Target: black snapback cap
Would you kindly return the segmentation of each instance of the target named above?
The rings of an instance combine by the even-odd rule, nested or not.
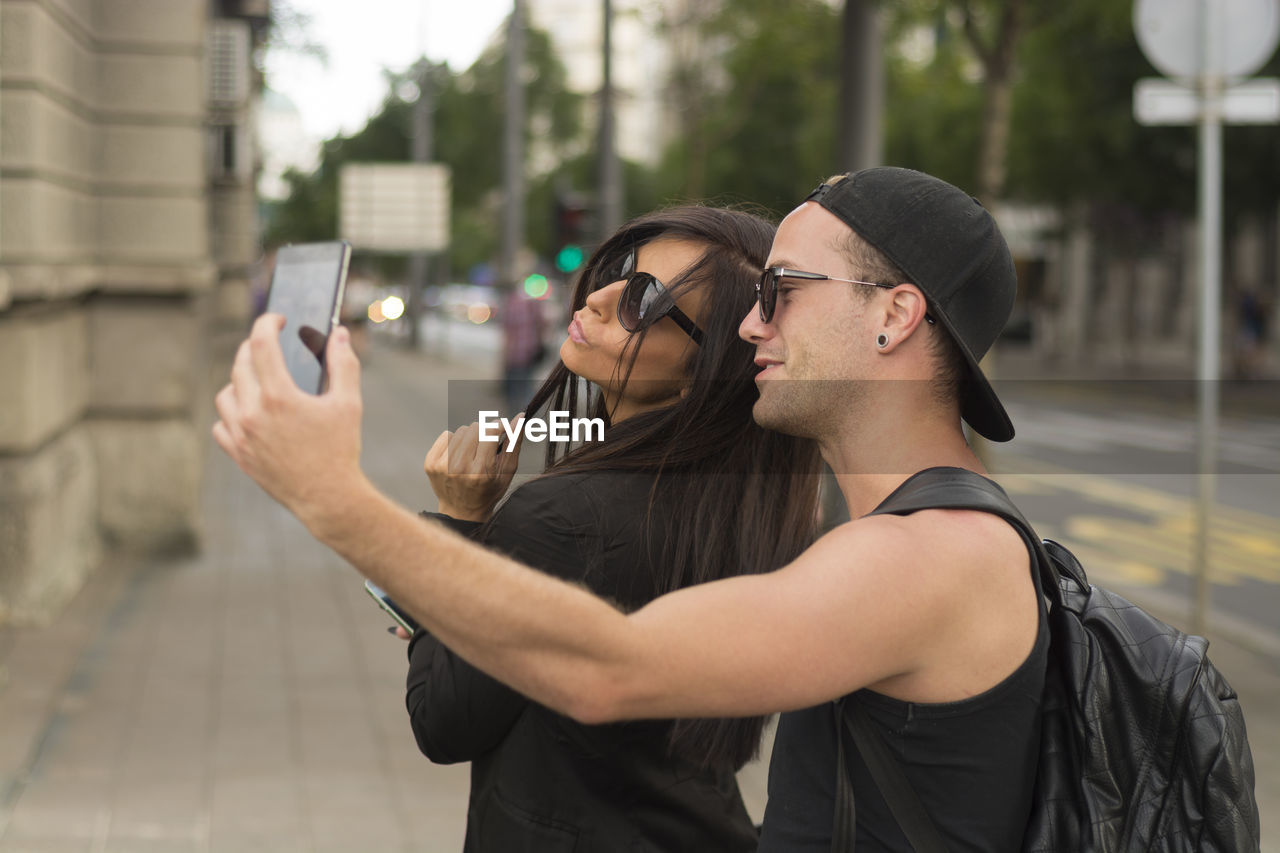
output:
[[[897,167],[877,167],[855,172],[836,182],[822,184],[805,199],[822,205],[899,268],[926,295],[930,311],[957,343],[966,360],[969,374],[961,383],[961,416],[977,433],[993,441],[1008,441],[1014,437],[1013,423],[978,365],[1009,319],[1016,291],[1016,274],[1009,248],[990,213],[974,198],[952,185],[922,172]]]

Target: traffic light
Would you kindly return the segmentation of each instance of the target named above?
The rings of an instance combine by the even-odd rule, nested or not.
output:
[[[582,264],[585,258],[584,245],[587,236],[589,207],[579,195],[571,192],[556,192],[554,199],[553,222],[554,231],[553,248],[554,262],[557,269],[566,275],[575,272]]]
[[[574,244],[566,244],[556,253],[555,265],[558,270],[567,274],[575,271],[583,264],[585,253],[581,246]]]

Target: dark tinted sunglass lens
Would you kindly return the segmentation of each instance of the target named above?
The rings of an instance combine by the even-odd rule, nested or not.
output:
[[[630,276],[619,301],[619,319],[624,328],[630,331],[636,331],[664,315],[668,300],[664,299],[665,293],[655,278],[648,273],[635,273]]]
[[[627,281],[619,300],[618,310],[620,323],[627,331],[636,331],[639,327],[642,315],[641,310],[642,302],[646,284],[640,276],[631,276]]]
[[[658,281],[651,276],[646,274],[647,282],[642,292],[639,317],[643,321],[657,319],[665,314],[667,306],[670,300],[666,298],[666,294]]]
[[[630,250],[610,263],[605,269],[606,284],[627,279],[634,270],[635,262],[635,250]]]
[[[758,288],[758,292],[761,320],[766,323],[770,322],[773,315],[776,295],[777,278],[772,269],[765,269],[762,273]]]

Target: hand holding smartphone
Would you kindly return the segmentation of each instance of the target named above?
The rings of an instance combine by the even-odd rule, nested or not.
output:
[[[323,390],[325,378],[324,356],[328,338],[339,317],[350,255],[350,246],[345,240],[285,246],[278,251],[266,308],[267,312],[282,314],[287,321],[279,337],[286,365],[296,384],[307,393],[318,394]]]
[[[415,620],[405,611],[398,606],[382,589],[371,582],[366,580],[364,585],[367,592],[378,604],[386,612],[402,627],[410,633],[415,632],[419,627]]]

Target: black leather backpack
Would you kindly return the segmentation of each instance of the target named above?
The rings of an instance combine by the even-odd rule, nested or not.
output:
[[[1148,851],[1230,853],[1259,850],[1259,817],[1254,792],[1254,768],[1238,697],[1206,656],[1207,641],[1165,624],[1114,593],[1089,584],[1079,561],[1065,548],[1050,540],[1041,541],[1004,491],[990,480],[960,468],[933,468],[914,475],[876,510],[876,514],[908,514],[925,508],[966,509],[995,513],[1015,525],[1036,556],[1036,585],[1047,600],[1051,640],[1043,706],[1040,757],[1033,807],[1022,848],[1030,853],[1057,851]],[[844,725],[916,853],[944,851],[946,845],[867,717],[849,702],[842,702]],[[837,788],[834,851],[853,851],[852,791],[841,759]]]

